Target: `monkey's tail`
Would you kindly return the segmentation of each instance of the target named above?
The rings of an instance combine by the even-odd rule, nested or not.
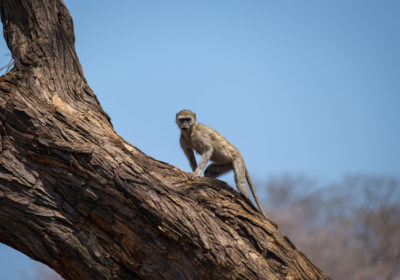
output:
[[[245,172],[246,179],[249,185],[251,191],[260,213],[262,214],[267,218],[268,218],[258,198],[253,185],[251,179],[247,170],[247,168],[246,167]]]

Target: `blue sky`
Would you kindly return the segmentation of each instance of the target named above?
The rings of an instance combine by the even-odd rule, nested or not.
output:
[[[216,129],[241,151],[251,175],[258,182],[264,182],[271,176],[283,174],[305,174],[323,181],[338,181],[345,174],[366,174],[400,177],[400,2],[393,0],[372,1],[368,0],[324,1],[269,0],[261,1],[224,0],[216,1],[143,1],[121,0],[117,2],[67,0],[66,4],[74,20],[77,52],[88,82],[111,117],[115,128],[120,135],[152,157],[168,162],[186,171],[190,168],[178,144],[179,132],[174,122],[175,112],[187,108],[196,112],[199,121]],[[20,255],[12,259],[10,249],[0,246],[0,269],[6,279],[31,279],[20,276],[33,265]],[[9,61],[8,52],[3,39],[0,43],[0,64],[5,65]],[[231,174],[222,178],[233,184]]]

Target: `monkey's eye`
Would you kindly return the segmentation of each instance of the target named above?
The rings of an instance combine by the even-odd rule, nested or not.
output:
[[[182,123],[186,122],[190,122],[190,118],[182,118],[178,120],[180,121],[178,122]]]

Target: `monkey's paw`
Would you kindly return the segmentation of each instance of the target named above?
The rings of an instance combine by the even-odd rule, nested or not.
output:
[[[188,176],[190,180],[193,180],[199,177],[201,175],[195,172],[190,172]]]

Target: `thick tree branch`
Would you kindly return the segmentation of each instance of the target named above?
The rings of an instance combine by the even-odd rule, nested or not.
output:
[[[154,160],[126,142],[114,132],[109,119],[86,82],[74,49],[74,37],[71,18],[63,2],[56,0],[0,0],[0,9],[6,41],[15,62],[15,67],[0,79],[0,241],[11,246],[33,258],[47,264],[67,279],[329,279],[322,272],[277,231],[273,224],[264,218],[231,187],[220,181],[204,178],[194,181],[188,180],[187,174],[170,165]]]

